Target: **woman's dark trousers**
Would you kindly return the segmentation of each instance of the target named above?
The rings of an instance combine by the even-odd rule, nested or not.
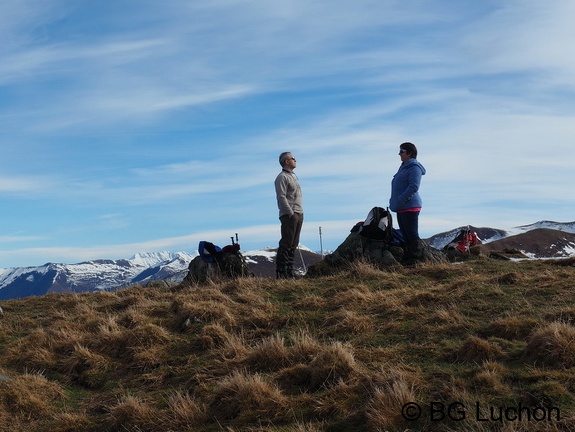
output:
[[[403,261],[407,263],[412,263],[420,259],[422,255],[422,250],[418,230],[418,222],[420,211],[415,212],[405,212],[397,213],[397,218],[398,224],[404,238],[405,246],[405,250],[403,258]]]

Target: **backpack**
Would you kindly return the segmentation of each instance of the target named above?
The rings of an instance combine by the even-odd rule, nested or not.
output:
[[[480,244],[477,234],[469,227],[465,229],[462,229],[456,237],[451,240],[443,249],[445,251],[452,251],[457,250],[463,254],[468,254],[471,248]]]
[[[392,238],[390,243],[391,245],[401,247],[403,250],[405,247],[405,243],[403,235],[400,229],[397,229],[393,228],[392,231]]]
[[[222,248],[207,241],[200,241],[198,247],[198,252],[203,261],[209,264],[214,264],[222,274],[229,277],[248,276],[252,276],[253,274],[249,269],[248,264],[240,251],[240,247],[239,243],[235,243],[232,238],[232,244],[225,246]]]
[[[479,244],[479,240],[475,232],[473,232],[469,229],[462,231],[462,235],[460,240],[457,244],[456,249],[463,253],[467,253],[470,252],[470,249],[478,244]]]
[[[387,210],[380,207],[374,207],[369,212],[364,222],[359,226],[359,234],[363,237],[375,240],[384,240],[389,242],[393,238],[392,217],[391,213]]]
[[[198,252],[201,257],[205,262],[210,263],[216,262],[219,260],[222,250],[219,246],[213,244],[213,243],[205,241],[200,241],[198,247]]]

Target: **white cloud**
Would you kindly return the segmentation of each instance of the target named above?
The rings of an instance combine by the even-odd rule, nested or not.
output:
[[[38,201],[54,228],[47,236],[56,239],[69,219],[55,216],[74,214],[79,220],[94,220],[98,233],[115,232],[119,246],[88,246],[113,240],[98,239],[77,220],[82,246],[66,236],[52,246],[20,249],[21,255],[70,257],[131,255],[142,248],[168,248],[200,241],[203,234],[179,237],[182,232],[198,231],[215,240],[216,234],[241,229],[254,248],[277,244],[277,221],[273,181],[279,170],[278,153],[291,149],[298,159],[297,172],[304,187],[306,218],[304,243],[316,242],[318,225],[324,226],[326,244],[344,239],[351,225],[375,205],[387,205],[391,178],[398,168],[397,144],[407,140],[416,143],[428,172],[421,185],[424,202],[421,224],[427,234],[465,224],[530,223],[547,211],[546,219],[572,219],[573,200],[568,187],[575,180],[569,156],[575,132],[572,120],[573,60],[565,47],[573,34],[574,5],[558,0],[549,4],[514,0],[505,3],[360,1],[286,1],[232,0],[145,2],[126,15],[121,3],[108,1],[98,4],[7,0],[0,7],[0,34],[5,42],[0,49],[0,83],[3,93],[0,115],[4,144],[4,173],[0,181],[0,198],[22,199],[11,222],[16,227],[19,214]],[[23,238],[43,230],[32,220]]]
[[[545,70],[564,73],[575,69],[575,59],[566,52],[566,45],[560,42],[575,39],[575,28],[572,23],[575,18],[575,4],[567,0],[560,0],[544,3],[533,1],[526,2],[518,0],[508,2],[496,13],[490,15],[473,27],[466,38],[466,46],[482,61],[477,64],[483,70],[487,67],[502,71],[533,70]],[[569,84],[573,84],[571,79]]]
[[[40,193],[46,192],[51,186],[55,184],[55,180],[47,177],[29,176],[0,176],[0,194],[17,194]]]

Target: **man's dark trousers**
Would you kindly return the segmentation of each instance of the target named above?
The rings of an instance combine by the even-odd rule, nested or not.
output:
[[[280,217],[281,225],[281,237],[276,257],[276,275],[278,278],[293,277],[294,275],[293,266],[295,251],[299,244],[300,235],[303,222],[303,214],[299,213],[294,213],[292,216],[286,215]]]

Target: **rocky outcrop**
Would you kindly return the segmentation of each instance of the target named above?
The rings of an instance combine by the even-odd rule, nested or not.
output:
[[[401,265],[404,252],[402,248],[398,246],[388,245],[387,242],[380,240],[374,240],[363,237],[356,232],[351,232],[342,244],[331,254],[325,256],[323,260],[309,267],[307,276],[315,277],[331,273],[336,269],[358,260],[366,261],[375,265],[381,268],[387,268]],[[422,239],[421,244],[422,255],[419,260],[421,262],[442,262],[446,261],[445,255],[441,252],[429,246]]]
[[[249,270],[248,265],[242,254],[238,251],[231,253],[223,253],[216,258],[213,262],[208,262],[200,256],[195,257],[190,263],[188,268],[188,272],[183,282],[189,284],[202,284],[211,281],[226,279],[231,279],[239,277],[251,277],[255,275]]]

